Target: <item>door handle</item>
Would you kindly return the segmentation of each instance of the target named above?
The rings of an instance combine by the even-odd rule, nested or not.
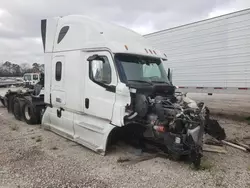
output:
[[[87,108],[88,110],[89,106],[89,99],[87,98],[85,98],[85,108]]]
[[[63,110],[64,112],[64,109],[60,107],[60,109],[57,109],[57,117],[61,118],[62,112]]]

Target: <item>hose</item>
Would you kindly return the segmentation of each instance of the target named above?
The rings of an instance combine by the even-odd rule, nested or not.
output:
[[[131,120],[132,119],[137,116],[137,114],[139,113],[135,112],[133,114],[128,116],[127,119]]]

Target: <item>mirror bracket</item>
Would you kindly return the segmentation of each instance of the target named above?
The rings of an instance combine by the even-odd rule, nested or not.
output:
[[[90,61],[96,60],[100,60],[104,63],[105,62],[104,59],[97,54],[95,54],[93,55],[89,57],[88,57],[87,61],[92,62]]]
[[[172,71],[169,67],[168,69],[168,73],[167,76],[171,84],[172,84]]]

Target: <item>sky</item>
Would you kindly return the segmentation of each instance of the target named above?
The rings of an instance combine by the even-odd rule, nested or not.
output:
[[[44,18],[58,16],[63,16],[71,14],[81,14],[109,21],[129,28],[141,34],[145,34],[200,20],[213,17],[243,9],[250,8],[250,0],[163,0],[90,0],[0,0],[0,63],[7,61],[19,64],[26,63],[43,63],[43,50],[40,31],[40,20]]]

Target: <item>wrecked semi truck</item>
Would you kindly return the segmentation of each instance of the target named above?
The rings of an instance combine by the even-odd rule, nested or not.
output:
[[[203,103],[198,104],[180,93],[175,92],[176,87],[172,84],[170,71],[165,71],[163,64],[166,60],[166,55],[151,47],[142,36],[128,29],[105,22],[96,20],[80,15],[71,15],[69,16],[52,18],[41,21],[41,31],[44,50],[45,72],[44,81],[37,84],[33,90],[23,91],[10,91],[1,99],[18,120],[23,118],[28,124],[41,123],[45,128],[102,154],[106,153],[108,144],[117,139],[123,139],[129,142],[138,143],[142,146],[146,140],[152,142],[158,147],[174,156],[188,156],[195,166],[199,166],[202,153],[203,135],[207,133],[219,139],[223,139],[220,134],[224,129],[213,129],[217,124],[209,118],[209,111]]]
[[[250,9],[244,10],[209,19],[204,20],[148,34],[144,36],[152,46],[166,52],[168,56],[168,61],[164,66],[173,69],[173,81],[176,86],[178,86],[178,91],[184,92],[197,93],[240,94],[250,95],[250,37]]]

